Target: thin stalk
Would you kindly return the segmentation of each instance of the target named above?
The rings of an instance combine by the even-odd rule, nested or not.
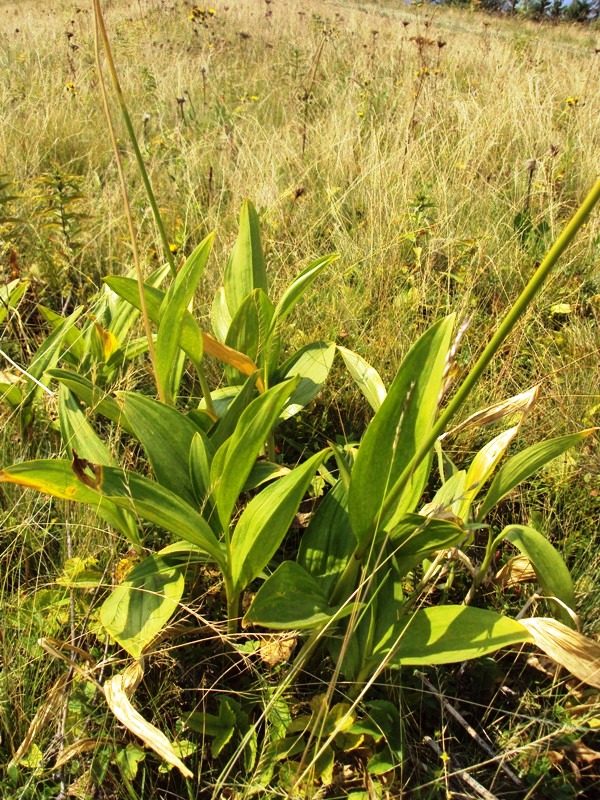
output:
[[[137,279],[143,325],[148,345],[148,351],[159,398],[163,403],[167,399],[157,371],[153,335],[145,297],[143,276],[140,263],[137,241],[126,182],[124,174],[109,106],[101,67],[99,39],[102,35],[106,53],[110,53],[108,46],[100,7],[99,0],[94,0],[95,22],[95,56],[99,85],[103,108],[116,161],[125,212],[129,230],[134,266]]]
[[[160,236],[167,261],[173,278],[177,275],[177,270],[166,232],[139,146],[119,81],[101,9],[100,0],[93,0],[96,25],[96,46],[98,70],[104,106],[115,151],[130,229],[131,239],[135,242],[130,208],[113,126],[110,117],[106,95],[99,64],[98,32],[102,40],[109,69],[123,119],[125,123],[157,228]],[[155,366],[153,341],[148,337],[149,323],[145,308],[145,301],[137,248],[134,242],[134,260],[138,282],[143,315],[148,325],[146,333],[160,401],[166,402],[166,395],[159,383]],[[208,411],[214,414],[214,408],[208,382],[202,366],[200,362],[196,367],[200,380],[201,389]]]
[[[170,250],[170,245],[152,188],[129,113],[126,105],[113,58],[109,40],[104,22],[100,4],[100,0],[93,0],[97,26],[101,36],[111,77],[123,119],[126,126],[153,215],[162,242],[165,255],[173,277],[177,272],[173,255]]]

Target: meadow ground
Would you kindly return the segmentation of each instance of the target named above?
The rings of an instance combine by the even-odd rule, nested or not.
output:
[[[274,297],[302,266],[326,253],[340,253],[296,311],[284,345],[289,352],[314,339],[332,340],[359,353],[379,370],[387,385],[409,346],[433,321],[452,311],[469,324],[457,359],[458,375],[466,370],[600,172],[600,33],[597,28],[532,22],[401,2],[216,0],[196,14],[188,2],[106,0],[103,9],[123,89],[175,257],[185,256],[213,229],[217,234],[196,307],[209,330],[210,305],[236,234],[239,208],[250,197],[258,210]],[[0,2],[0,250],[3,284],[18,278],[29,282],[27,292],[2,326],[2,350],[25,366],[48,331],[37,303],[64,314],[92,300],[105,275],[126,273],[132,266],[131,245],[96,75],[92,3]],[[3,623],[0,710],[2,763],[10,762],[44,702],[51,713],[35,728],[27,755],[0,784],[2,797],[103,797],[189,796],[189,790],[128,740],[82,680],[63,705],[47,701],[62,666],[36,643],[42,634],[65,639],[65,631],[93,627],[96,596],[65,594],[56,581],[74,554],[108,573],[127,549],[83,514],[46,499],[2,488],[0,586]],[[540,384],[540,400],[519,435],[522,444],[600,424],[600,216],[595,212],[472,395],[466,413]],[[468,694],[477,705],[465,712],[468,719],[481,719],[495,753],[509,753],[522,783],[515,785],[493,764],[474,773],[496,797],[594,797],[600,756],[594,738],[600,716],[597,693],[575,687],[545,662],[480,664],[474,673],[435,671],[435,683],[449,696]],[[573,574],[584,632],[598,635],[600,466],[597,443],[592,442],[565,455],[505,501],[499,517],[533,524],[561,550]],[[425,733],[448,747],[464,768],[489,758],[412,674],[407,688],[389,683],[389,697],[407,691],[409,730],[395,782],[362,777],[353,759],[338,746],[349,775],[335,791],[377,796],[443,797],[457,789],[449,765],[422,743]],[[371,412],[336,361],[327,386],[287,437],[355,441],[362,435]],[[144,702],[148,715],[172,734],[196,685],[224,687],[209,660],[191,671],[190,657],[168,649],[155,662]],[[1,407],[0,461],[3,466],[28,457],[58,455],[61,447],[52,399],[40,400],[29,436],[21,436],[17,416]],[[115,124],[145,273],[162,264],[161,245],[125,130],[114,107]],[[207,797],[223,765],[195,743]],[[486,441],[479,432],[458,439],[451,456],[460,464]],[[89,745],[53,769],[66,730]],[[147,365],[138,359],[115,388],[149,385]],[[239,665],[231,664],[233,691],[245,691]],[[129,741],[128,760],[118,760],[112,743]],[[112,444],[133,461],[140,455],[124,440]],[[203,579],[210,602],[219,602],[208,573]],[[316,693],[306,685],[289,707]],[[274,793],[288,791],[283,767]],[[233,783],[230,792],[250,793],[251,787]],[[518,597],[495,598],[512,609]]]

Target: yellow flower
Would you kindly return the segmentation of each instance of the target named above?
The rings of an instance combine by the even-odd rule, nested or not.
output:
[[[179,245],[176,243],[171,243],[169,244],[169,248],[170,252],[174,255],[177,254],[177,253],[179,249]]]

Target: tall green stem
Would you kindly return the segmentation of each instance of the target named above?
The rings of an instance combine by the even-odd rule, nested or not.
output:
[[[176,275],[176,268],[173,256],[170,249],[170,245],[152,188],[129,113],[125,101],[116,69],[109,40],[104,22],[100,4],[100,0],[94,0],[94,7],[111,77],[123,119],[126,126],[148,199],[172,275]]]
[[[177,270],[167,235],[138,143],[121,87],[113,57],[101,9],[100,0],[93,0],[96,24],[97,29],[101,36],[111,77],[123,119],[125,123],[155,222],[160,236],[167,261],[173,278],[176,276]],[[199,376],[202,393],[208,410],[214,414],[214,407],[208,382],[202,365],[199,360],[195,365]],[[165,391],[158,381],[157,369],[154,369],[157,380],[158,395],[161,400],[165,401]],[[154,351],[151,336],[147,329],[146,333],[149,338],[149,351],[154,364]],[[140,284],[140,301],[144,310],[145,301],[142,287]],[[138,267],[138,280],[141,284],[141,274]],[[147,312],[145,318],[147,323]],[[129,220],[131,216],[129,211]]]

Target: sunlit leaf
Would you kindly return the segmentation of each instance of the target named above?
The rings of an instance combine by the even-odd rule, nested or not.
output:
[[[389,639],[385,651],[391,650],[389,666],[396,667],[407,665],[428,665],[455,663],[483,656],[502,648],[532,641],[533,637],[521,623],[511,618],[500,615],[493,611],[466,606],[447,605],[428,608],[417,611],[401,622],[395,631],[393,645]]]
[[[575,609],[575,599],[573,583],[568,569],[559,553],[545,537],[533,528],[521,525],[511,525],[504,528],[500,537],[512,543],[527,557],[535,569],[540,585],[546,595],[556,597],[564,603],[571,609]],[[564,622],[572,626],[573,622],[567,611],[558,604],[553,604],[554,613]]]
[[[240,214],[238,235],[224,272],[224,290],[229,312],[233,318],[247,295],[255,289],[261,289],[268,296],[268,284],[263,251],[261,241],[259,220],[255,208],[249,200],[244,200]]]
[[[155,353],[157,376],[167,398],[172,401],[171,387],[174,365],[180,345],[184,313],[187,309],[193,297],[207,262],[215,234],[211,234],[198,245],[179,270],[171,286],[161,303]],[[194,354],[196,361],[200,360],[202,353],[197,350]]]
[[[259,575],[272,558],[290,527],[302,499],[317,469],[326,456],[327,451],[322,451],[293,469],[285,476],[261,491],[245,508],[235,528],[231,541],[231,557],[230,572],[235,591],[240,592],[255,578]]]
[[[330,607],[326,597],[316,581],[297,562],[285,561],[277,569],[269,579],[261,586],[244,618],[244,626],[255,624],[277,630],[310,630],[322,627],[333,618],[340,607]],[[352,608],[348,606],[348,614]]]
[[[110,636],[135,658],[139,658],[142,652],[163,628],[176,610],[184,592],[184,578],[182,570],[170,563],[168,558],[162,558],[160,554],[154,554],[145,559],[129,573],[126,580],[115,588],[100,608],[100,621]]]
[[[450,316],[434,325],[419,339],[406,356],[389,390],[386,398],[370,424],[361,442],[352,472],[349,495],[349,509],[351,524],[359,542],[365,545],[371,535],[390,520],[380,518],[384,501],[416,452],[419,445],[433,425],[436,416],[446,357],[450,343],[454,318]],[[391,516],[399,518],[407,511],[412,511],[422,492],[429,473],[430,462],[426,459],[416,469],[394,507]]]
[[[576,444],[582,441],[598,429],[592,428],[586,430],[538,443],[527,448],[506,461],[496,474],[482,503],[477,510],[477,520],[482,520],[495,505],[515,487],[542,468],[552,460]]]
[[[383,382],[378,372],[364,359],[358,354],[339,345],[338,344],[337,348],[342,356],[346,366],[350,374],[367,401],[376,413],[387,396],[387,391]]]

